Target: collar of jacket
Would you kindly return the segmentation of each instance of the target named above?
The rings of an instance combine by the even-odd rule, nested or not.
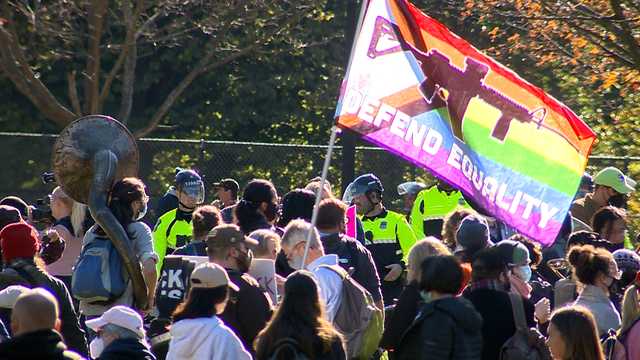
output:
[[[592,285],[586,285],[580,294],[580,297],[583,299],[598,302],[608,303],[610,300],[606,293],[600,288],[596,286]]]
[[[176,212],[176,219],[178,220],[182,220],[186,221],[190,223],[192,218],[193,211],[189,212],[183,211],[178,208]]]
[[[369,217],[365,215],[363,215],[363,220],[373,221],[379,218],[384,218],[387,216],[388,212],[386,208],[384,206],[379,214]]]
[[[324,246],[327,247],[332,248],[334,247],[343,241],[343,235],[340,233],[334,233],[330,234],[327,234],[323,236],[321,236],[321,240]]]

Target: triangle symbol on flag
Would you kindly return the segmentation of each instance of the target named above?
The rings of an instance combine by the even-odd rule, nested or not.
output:
[[[376,57],[393,53],[403,51],[403,47],[398,38],[398,34],[399,30],[396,25],[384,18],[379,16],[376,19],[372,37],[367,54],[370,58],[375,59]]]

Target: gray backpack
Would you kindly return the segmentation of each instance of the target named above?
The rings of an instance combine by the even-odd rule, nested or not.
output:
[[[500,351],[500,360],[552,360],[551,355],[544,338],[537,329],[528,327],[526,321],[522,297],[518,294],[509,293],[514,320],[516,327],[516,333],[504,343]]]
[[[340,303],[336,314],[333,323],[336,328],[344,337],[346,344],[349,359],[369,360],[378,350],[378,345],[383,333],[384,319],[383,310],[377,308],[370,293],[352,278],[341,266],[322,265],[320,266],[331,270],[337,274],[342,278],[342,291]]]

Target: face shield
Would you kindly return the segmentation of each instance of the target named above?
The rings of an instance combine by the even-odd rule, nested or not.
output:
[[[353,199],[354,195],[352,193],[352,189],[354,185],[354,183],[350,183],[345,190],[343,194],[342,200],[345,204],[350,205],[352,204]]]
[[[353,182],[348,185],[344,192],[342,200],[345,204],[349,205],[353,205],[353,201],[356,196],[364,194],[368,191],[367,187],[357,183]]]
[[[426,185],[422,183],[416,182],[410,181],[412,182],[406,182],[399,185],[398,184],[397,191],[399,196],[410,195],[414,195],[418,194],[421,190],[426,189]]]
[[[183,184],[178,190],[188,197],[192,199],[196,204],[202,204],[205,198],[205,194],[204,183],[201,181],[190,181]]]

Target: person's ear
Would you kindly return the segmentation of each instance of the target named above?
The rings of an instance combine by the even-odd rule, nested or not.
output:
[[[59,332],[61,331],[61,321],[60,319],[56,319],[54,326],[54,329]]]
[[[268,206],[267,202],[262,202],[259,207],[259,210],[263,213],[265,213],[268,207]]]

